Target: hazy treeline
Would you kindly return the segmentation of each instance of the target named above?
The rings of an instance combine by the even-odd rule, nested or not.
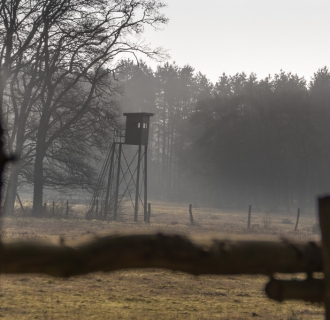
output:
[[[305,79],[293,74],[284,72],[259,80],[255,74],[248,76],[243,73],[230,76],[223,74],[214,85],[202,73],[195,73],[191,66],[178,67],[175,63],[160,65],[154,71],[142,62],[139,66],[128,60],[125,67],[121,70],[120,79],[126,85],[121,104],[125,111],[148,111],[156,114],[152,120],[151,147],[152,153],[150,187],[153,196],[166,200],[191,202],[224,207],[245,208],[250,203],[257,208],[274,212],[299,207],[303,210],[314,205],[315,195],[330,190],[330,143],[328,138],[330,133],[330,73],[326,67],[317,71],[309,83]]]

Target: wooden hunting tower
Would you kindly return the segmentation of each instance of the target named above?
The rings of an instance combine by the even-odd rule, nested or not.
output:
[[[125,140],[125,144],[132,145],[141,145],[148,146],[149,127],[150,117],[154,115],[153,113],[139,112],[141,113],[124,113],[124,116],[126,116],[126,123]]]
[[[142,203],[144,214],[144,222],[149,222],[147,207],[147,156],[149,129],[150,118],[154,113],[140,112],[138,113],[123,113],[126,118],[126,127],[124,136],[120,130],[115,130],[113,142],[104,162],[98,182],[98,187],[91,202],[90,208],[85,217],[89,219],[100,217],[106,218],[106,216],[113,213],[113,219],[117,221],[118,210],[119,206],[125,195],[129,195],[134,208],[134,221],[138,220],[139,203]],[[138,146],[137,150],[131,161],[127,161],[128,154],[125,155],[125,149],[135,149],[131,147],[125,148],[126,145]],[[103,182],[108,176],[108,182],[104,193]],[[135,201],[133,204],[133,196],[130,191],[135,188]],[[103,204],[101,210],[97,207],[100,199]],[[125,159],[122,164],[122,157]],[[121,187],[125,182],[126,186]],[[125,142],[121,139],[125,137]],[[122,191],[120,196],[120,187]]]

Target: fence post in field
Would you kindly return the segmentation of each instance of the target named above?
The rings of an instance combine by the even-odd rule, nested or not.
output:
[[[43,215],[46,215],[47,213],[47,202],[44,202],[43,209]]]
[[[189,209],[190,219],[191,225],[194,225],[194,223],[192,211],[192,204],[189,204]]]
[[[68,219],[69,207],[69,202],[67,199],[66,206],[66,219]]]
[[[250,228],[251,220],[251,211],[252,207],[253,206],[249,205],[248,213],[248,217],[247,228]]]
[[[325,320],[330,320],[330,232],[329,234],[330,226],[330,196],[323,197],[319,197],[318,202],[319,220],[322,238],[322,248],[323,260],[324,282],[324,292],[325,316]]]
[[[297,215],[295,227],[294,231],[297,231],[299,221],[300,213],[300,208],[298,208],[297,213]]]
[[[54,218],[55,214],[55,201],[53,201],[52,204],[52,215]]]
[[[148,207],[147,218],[147,222],[150,223],[151,209],[151,203],[148,203]]]

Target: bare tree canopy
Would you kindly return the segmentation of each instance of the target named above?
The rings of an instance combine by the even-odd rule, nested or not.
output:
[[[8,151],[21,156],[22,161],[19,165],[11,167],[6,196],[6,211],[12,212],[19,175],[34,186],[33,213],[40,216],[42,207],[42,194],[44,186],[71,187],[79,185],[84,187],[93,175],[89,159],[97,149],[104,148],[119,112],[116,103],[116,96],[119,92],[112,79],[123,55],[132,54],[142,54],[155,59],[161,59],[164,51],[160,48],[153,49],[139,38],[146,26],[157,27],[168,21],[160,12],[165,5],[160,1],[102,1],[70,1],[66,0],[54,1],[2,1],[0,8],[0,26],[2,50],[0,57],[0,73],[2,81],[0,87],[0,105],[3,117],[6,121]]]

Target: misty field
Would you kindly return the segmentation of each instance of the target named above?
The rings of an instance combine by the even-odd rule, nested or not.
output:
[[[169,319],[289,319],[324,319],[324,310],[322,306],[298,301],[279,303],[269,300],[264,293],[264,287],[268,279],[263,276],[193,276],[186,274],[158,269],[146,269],[144,270],[125,270],[108,274],[98,273],[66,279],[58,279],[46,276],[34,275],[1,275],[0,310],[0,317],[7,319]],[[141,215],[138,223],[134,223],[132,209],[128,207],[123,209],[118,222],[93,220],[87,221],[81,218],[85,208],[77,206],[72,208],[68,220],[60,217],[38,219],[19,215],[3,219],[4,240],[31,239],[58,242],[61,236],[68,243],[89,239],[98,236],[117,233],[144,233],[155,232],[178,233],[202,240],[211,237],[225,239],[262,239],[273,240],[282,238],[306,241],[320,239],[314,213],[301,214],[297,232],[294,231],[296,219],[295,212],[289,215],[256,213],[252,211],[251,228],[247,230],[247,212],[238,212],[222,211],[206,208],[193,208],[195,226],[190,225],[188,205],[152,203],[151,225],[143,224]]]

